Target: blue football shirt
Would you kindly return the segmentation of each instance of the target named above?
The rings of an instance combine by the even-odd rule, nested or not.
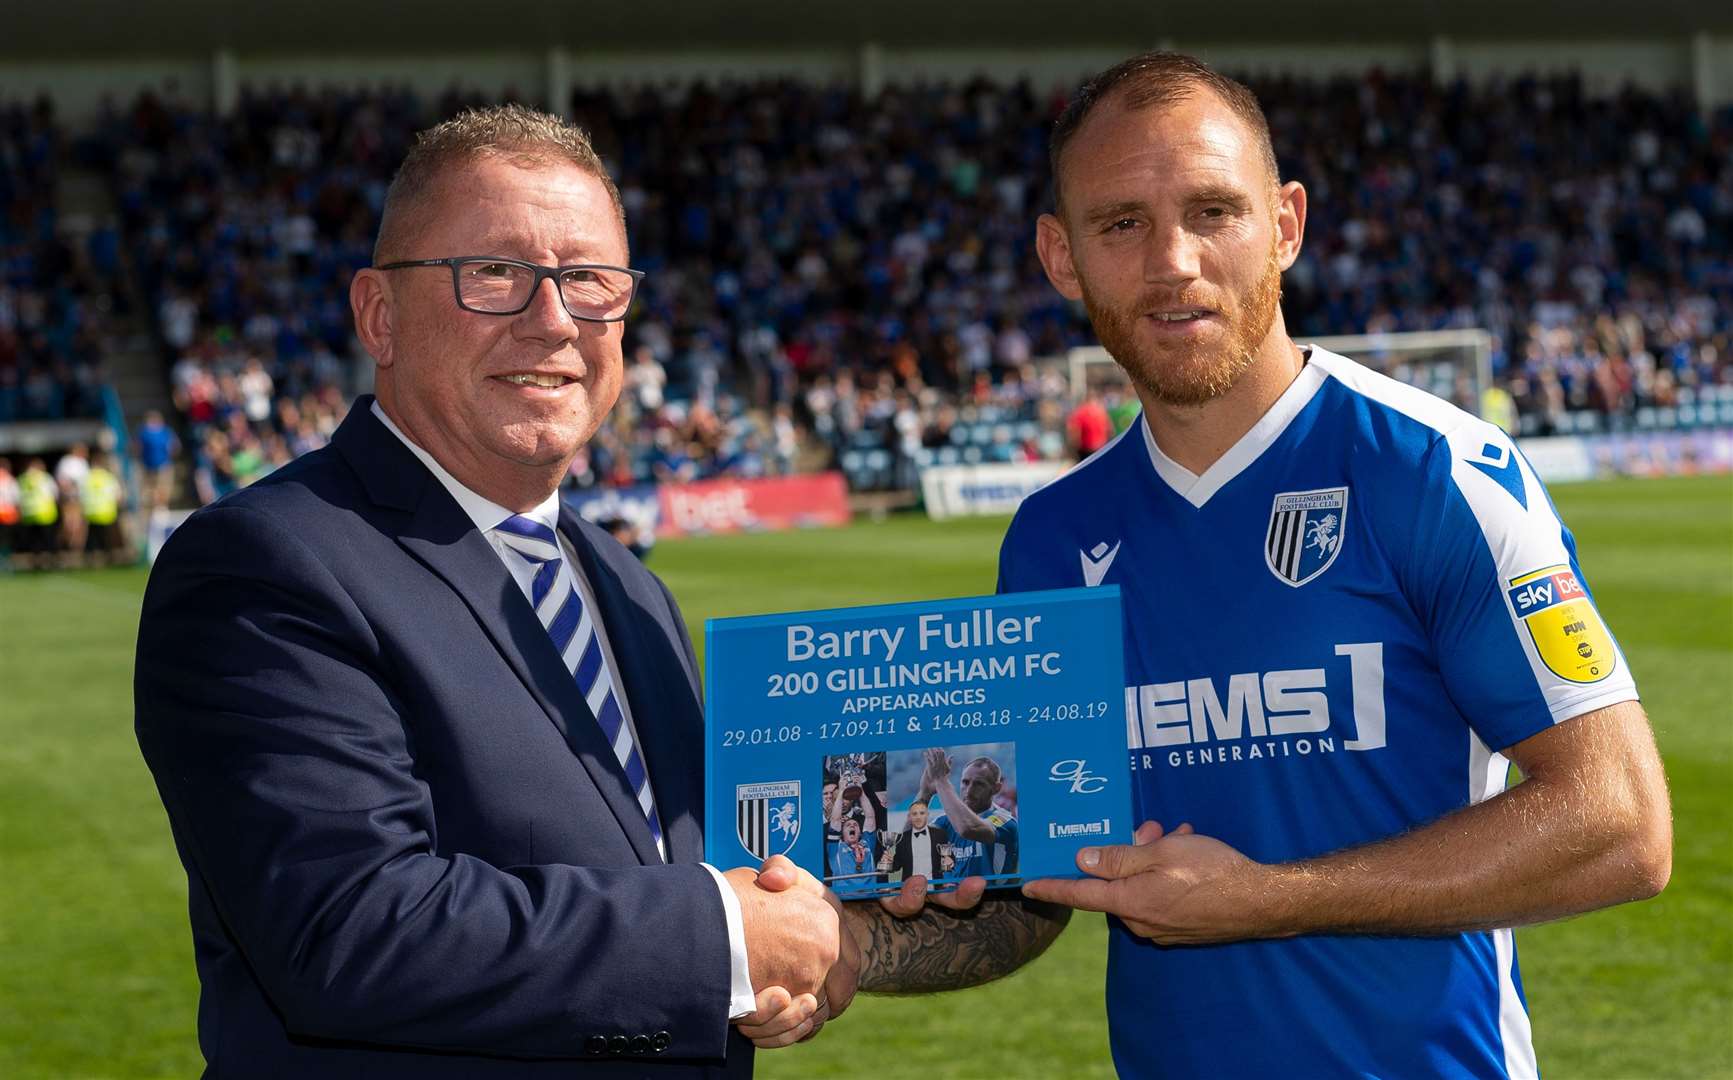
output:
[[[953,849],[964,849],[947,878],[1012,874],[1017,873],[1019,856],[1019,840],[1018,825],[1014,815],[996,803],[979,816],[995,830],[992,842],[965,839],[951,824],[948,815],[941,814],[932,822],[936,827],[944,829],[952,838]]]
[[[1141,420],[1098,453],[1024,501],[1001,547],[1001,592],[1118,583],[1124,598],[1127,732],[1138,820],[1185,821],[1264,863],[1301,859],[1387,837],[1500,793],[1509,764],[1498,751],[1566,719],[1636,696],[1629,669],[1586,592],[1572,540],[1533,471],[1501,430],[1429,395],[1315,347],[1298,378],[1253,429],[1200,477],[1164,456]],[[1523,1077],[1537,1072],[1511,931],[1424,938],[1324,936],[1190,948],[1159,948],[1113,925],[1107,995],[1114,1063],[1124,1077]]]

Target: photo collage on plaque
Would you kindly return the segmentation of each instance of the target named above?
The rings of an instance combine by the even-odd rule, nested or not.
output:
[[[821,793],[824,832],[822,880],[843,898],[895,893],[908,877],[923,876],[937,888],[954,887],[964,876],[986,876],[993,888],[1016,884],[1018,871],[1017,791],[1013,742],[850,753],[824,757]]]

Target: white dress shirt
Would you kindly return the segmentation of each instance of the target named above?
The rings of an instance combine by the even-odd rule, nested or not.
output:
[[[446,489],[487,540],[524,595],[527,604],[531,601],[535,568],[509,548],[497,534],[497,527],[514,513],[467,488],[438,463],[429,453],[409,439],[375,401],[370,411],[420,460]],[[568,538],[557,528],[560,504],[557,491],[523,515],[550,527],[559,538],[561,551],[582,600],[591,617],[607,669],[616,691],[615,698],[635,745],[642,747],[609,641],[594,595]],[[755,999],[749,972],[741,909],[733,889],[713,865],[701,863],[714,879],[723,905],[731,956],[730,1019],[737,1019],[755,1012]],[[658,841],[662,857],[667,860],[666,838]],[[643,761],[648,777],[649,762]]]
[[[918,830],[909,830],[909,838],[911,857],[910,876],[920,875],[931,881],[934,877],[932,859],[932,844],[929,832],[931,826]]]

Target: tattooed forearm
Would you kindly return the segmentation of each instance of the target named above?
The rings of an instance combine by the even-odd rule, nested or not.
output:
[[[1019,899],[985,900],[976,908],[962,913],[930,906],[913,918],[897,918],[875,903],[847,904],[849,922],[863,953],[859,987],[862,991],[882,993],[919,993],[955,990],[984,983],[1005,975],[1040,955],[1056,938],[1069,919],[1070,909]]]

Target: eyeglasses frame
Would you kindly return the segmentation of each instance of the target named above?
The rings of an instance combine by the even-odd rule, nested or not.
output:
[[[606,264],[573,264],[551,267],[511,258],[488,256],[463,256],[438,259],[404,260],[378,266],[373,268],[382,271],[421,267],[445,266],[450,268],[454,297],[462,310],[478,314],[510,317],[523,313],[534,301],[544,280],[553,279],[555,292],[568,315],[575,320],[598,323],[611,323],[624,321],[629,313],[639,286],[647,274],[643,271]],[[462,298],[459,270],[463,264],[476,262],[497,263],[519,266],[532,270],[536,275],[523,305],[511,311],[488,311],[470,307]],[[624,272],[632,278],[632,287],[624,307],[618,316],[602,318],[578,314],[572,310],[559,286],[559,277],[568,271],[585,269]]]

